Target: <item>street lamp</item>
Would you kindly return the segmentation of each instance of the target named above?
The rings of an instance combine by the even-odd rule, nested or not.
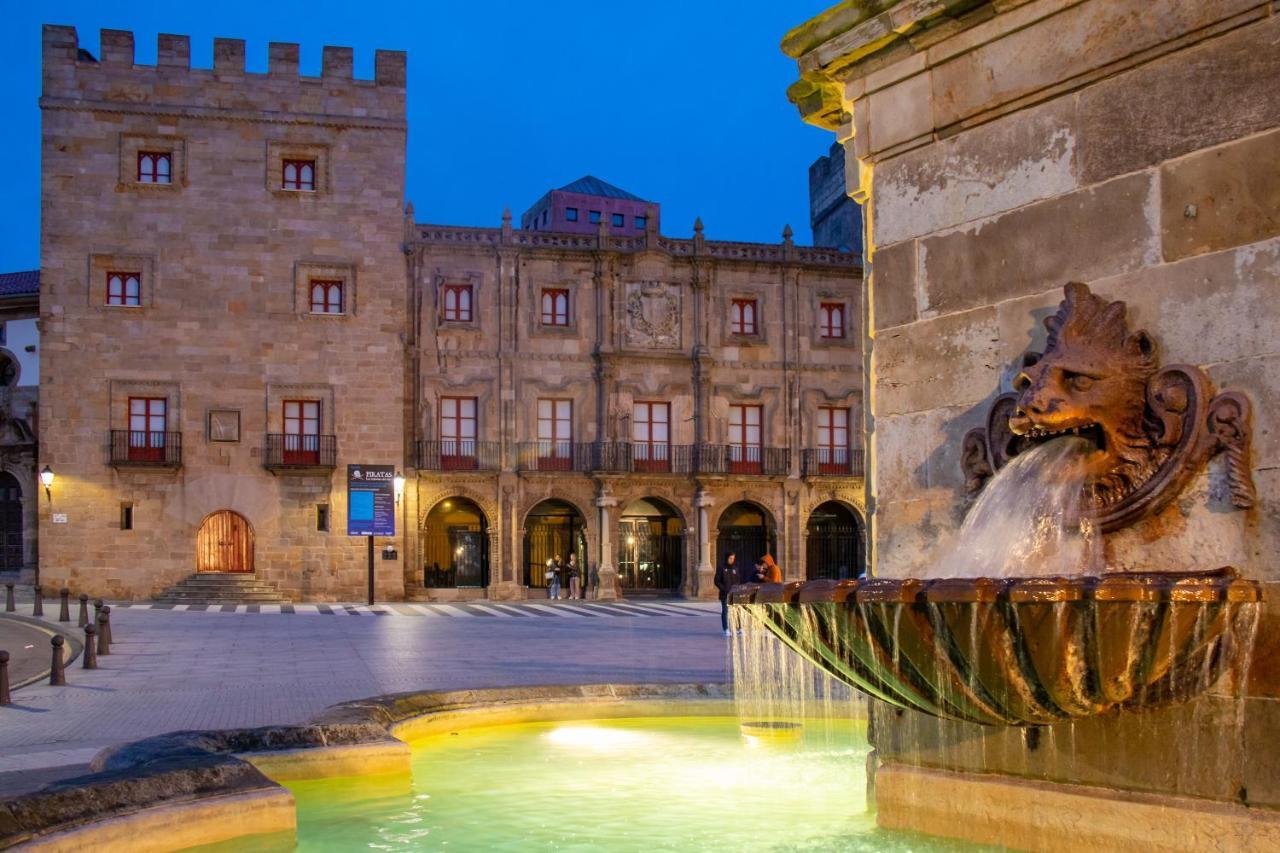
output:
[[[47,464],[41,471],[39,476],[46,492],[47,500],[51,503],[51,488],[55,478],[55,474]]]
[[[400,503],[402,499],[404,492],[406,480],[402,473],[397,471],[393,478],[393,484],[396,503]]]

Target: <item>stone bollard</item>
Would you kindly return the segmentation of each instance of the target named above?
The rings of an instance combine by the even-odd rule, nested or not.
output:
[[[60,609],[58,621],[63,622],[70,622],[69,599],[69,589],[64,587],[60,591]]]
[[[97,654],[101,656],[110,655],[108,634],[105,627],[107,618],[106,613],[99,613],[97,617]]]
[[[16,608],[14,594],[14,583],[6,583],[6,597],[5,612],[15,612]]]
[[[93,624],[85,624],[84,627],[85,636],[82,668],[88,670],[97,668],[96,628]]]
[[[51,638],[52,653],[51,670],[49,684],[53,686],[65,686],[66,682],[63,655],[64,638],[60,635],[56,635]]]
[[[102,609],[102,614],[105,618],[102,624],[103,624],[105,631],[108,645],[114,644],[114,640],[111,628],[110,618],[111,610],[110,606],[104,605]]]
[[[39,617],[43,615],[43,597],[41,586],[35,584],[34,589],[34,593],[33,616]]]
[[[84,627],[89,624],[87,605],[88,605],[88,596],[83,593],[79,595],[79,604],[78,627]]]
[[[0,650],[0,705],[8,705],[12,703],[10,692],[8,664],[10,656],[8,652]]]

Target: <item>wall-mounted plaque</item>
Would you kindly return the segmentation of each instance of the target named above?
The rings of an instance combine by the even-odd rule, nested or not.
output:
[[[236,410],[217,409],[208,411],[208,435],[210,441],[219,442],[238,442],[240,438],[240,412]]]

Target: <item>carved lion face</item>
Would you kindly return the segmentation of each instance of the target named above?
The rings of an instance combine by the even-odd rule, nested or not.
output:
[[[1101,452],[1090,466],[1095,479],[1142,461],[1151,443],[1144,428],[1147,384],[1157,368],[1154,341],[1143,331],[1129,332],[1124,302],[1108,302],[1092,294],[1086,284],[1070,283],[1057,313],[1044,321],[1050,335],[1044,355],[1029,362],[1013,383],[1018,396],[1016,413],[1008,420],[1011,431],[1032,441],[1069,433],[1079,434],[1093,441]]]

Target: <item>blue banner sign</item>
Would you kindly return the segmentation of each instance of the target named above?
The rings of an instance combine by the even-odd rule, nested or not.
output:
[[[395,466],[363,465],[348,465],[348,536],[395,536],[395,493],[394,486]]]

